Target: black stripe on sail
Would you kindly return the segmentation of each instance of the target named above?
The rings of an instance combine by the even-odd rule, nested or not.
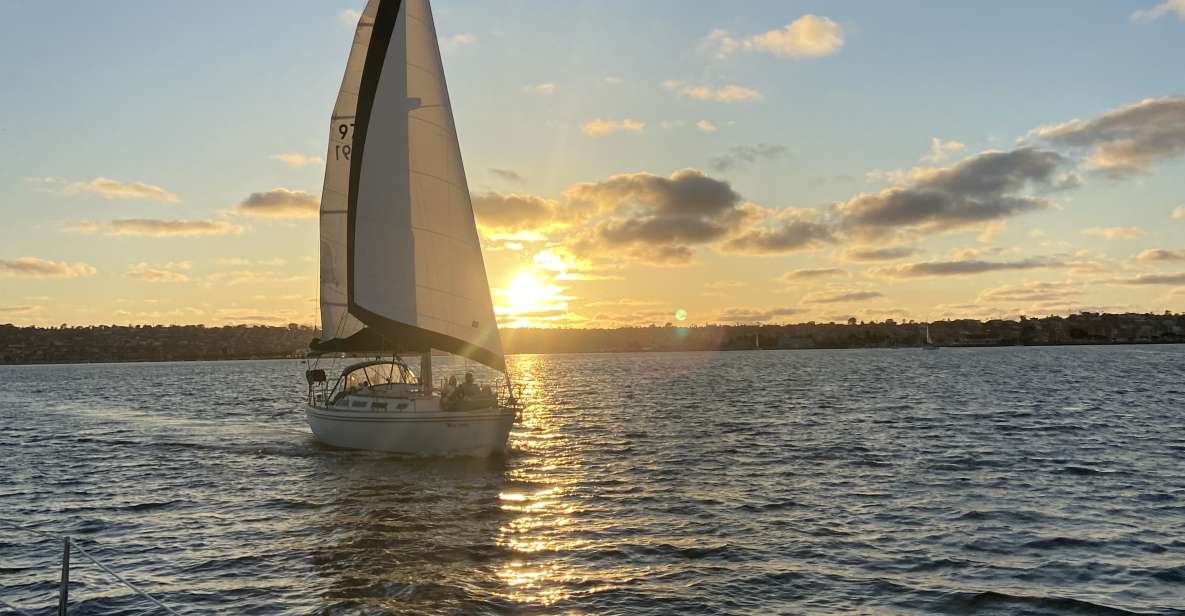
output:
[[[350,171],[348,203],[348,241],[352,244],[355,238],[359,189],[367,136],[375,99],[392,38],[396,30],[402,0],[380,0],[361,78],[355,122]],[[348,296],[352,313],[355,306],[355,252],[352,245],[347,248]]]

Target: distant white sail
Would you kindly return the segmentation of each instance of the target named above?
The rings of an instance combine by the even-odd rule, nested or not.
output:
[[[433,20],[429,0],[371,0],[362,17],[335,113],[322,210],[322,307],[327,341],[362,334],[386,347],[367,350],[424,351],[432,347],[468,357],[499,369],[505,366]]]

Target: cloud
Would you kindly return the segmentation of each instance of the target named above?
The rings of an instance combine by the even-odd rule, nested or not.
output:
[[[36,184],[43,190],[60,193],[71,197],[87,194],[96,195],[106,200],[137,199],[153,200],[168,203],[177,203],[181,200],[176,194],[161,187],[141,182],[125,182],[99,176],[87,182],[69,182],[61,178],[49,177],[47,178],[29,178],[28,181]]]
[[[1009,285],[988,289],[980,293],[977,303],[1006,302],[1062,301],[1067,300],[1082,294],[1082,288],[1077,284],[1070,282],[1028,282],[1020,285]]]
[[[572,206],[605,214],[593,227],[573,243],[572,248],[583,256],[612,255],[616,257],[627,256],[654,264],[682,264],[690,261],[694,253],[694,247],[719,241],[738,230],[744,223],[759,215],[755,206],[743,205],[740,195],[726,182],[709,177],[697,170],[686,169],[665,177],[644,172],[617,175],[601,182],[576,184],[567,189],[565,195]]]
[[[35,278],[73,278],[94,276],[98,271],[92,266],[82,262],[71,263],[46,260],[32,257],[22,257],[12,260],[0,259],[0,276]]]
[[[678,93],[682,97],[694,100],[727,103],[754,102],[762,100],[763,96],[760,92],[754,89],[734,84],[716,87],[706,85],[688,84],[675,80],[668,80],[659,84],[666,90]]]
[[[550,82],[544,82],[546,83],[531,84],[524,86],[523,91],[524,93],[548,96],[554,94],[557,89],[557,84]]]
[[[1158,4],[1149,8],[1135,11],[1131,16],[1131,20],[1135,22],[1149,22],[1171,14],[1176,16],[1178,20],[1185,21],[1185,0],[1164,0]]]
[[[825,244],[836,241],[833,228],[829,225],[814,220],[815,214],[812,210],[788,210],[774,211],[753,207],[749,210],[758,214],[751,217],[752,223],[744,230],[730,238],[720,246],[721,252],[748,255],[778,255],[801,250],[816,249]]]
[[[309,156],[297,153],[283,153],[271,156],[271,159],[279,161],[291,167],[298,168],[315,165],[319,165],[324,162],[321,157]]]
[[[867,301],[884,297],[882,293],[876,291],[862,290],[831,290],[807,294],[803,299],[803,303],[814,304],[832,304],[858,302]]]
[[[478,38],[473,33],[459,33],[440,40],[441,47],[445,49],[454,49],[462,47],[472,46],[478,44]]]
[[[239,235],[246,231],[246,227],[221,221],[209,220],[170,220],[148,219],[125,219],[112,221],[105,223],[82,222],[69,225],[68,230],[85,234],[101,233],[110,236],[161,237],[185,237]]]
[[[1141,261],[1154,262],[1177,261],[1185,261],[1185,249],[1179,250],[1153,249],[1143,251],[1137,255],[1137,259]]]
[[[598,118],[585,122],[582,128],[582,132],[587,136],[598,137],[621,132],[636,133],[641,133],[647,125],[643,122],[636,121],[630,118],[626,118],[621,120],[609,120]]]
[[[1090,237],[1100,237],[1109,240],[1129,240],[1141,238],[1147,234],[1143,229],[1136,227],[1109,227],[1105,228],[1097,227],[1082,230],[1082,235]]]
[[[830,18],[807,14],[793,21],[782,28],[738,39],[726,30],[715,30],[709,34],[701,44],[701,48],[722,59],[727,57],[738,51],[765,53],[782,58],[797,58],[825,56],[838,52],[844,45],[844,34],[841,26]]]
[[[994,243],[997,238],[1007,230],[1008,224],[1006,220],[999,220],[990,222],[984,225],[983,229],[977,237],[977,241],[986,244]]]
[[[1047,208],[1051,204],[1047,199],[1023,194],[1024,189],[1034,186],[1051,187],[1057,171],[1066,160],[1055,152],[1026,147],[1010,151],[987,151],[944,168],[916,169],[911,174],[912,183],[892,187],[873,194],[861,194],[832,207],[842,227],[858,236],[873,237],[900,231],[935,232],[985,223]]]
[[[939,163],[964,151],[966,145],[957,141],[945,141],[936,137],[931,140],[931,151],[922,159],[934,163]]]
[[[1185,285],[1185,272],[1180,273],[1160,274],[1144,274],[1128,279],[1120,279],[1112,281],[1119,284],[1134,285]]]
[[[351,28],[357,26],[362,16],[362,12],[354,9],[346,9],[339,13],[338,18],[339,22]]]
[[[726,292],[747,286],[747,282],[737,281],[716,281],[703,284],[704,296],[713,297],[722,297],[726,296]]]
[[[526,183],[526,178],[520,174],[510,169],[490,168],[490,173],[502,180],[514,183]]]
[[[1029,134],[1053,144],[1086,149],[1089,153],[1086,160],[1088,168],[1113,178],[1122,178],[1148,173],[1155,163],[1185,154],[1185,97],[1165,97],[1148,99],[1110,111],[1090,120],[1077,120],[1036,129]]]
[[[165,268],[153,267],[147,263],[140,263],[131,266],[125,275],[130,278],[153,283],[181,283],[190,281],[188,276],[171,268]]]
[[[1175,220],[1185,220],[1185,204],[1174,209],[1171,216]]]
[[[1003,261],[997,262],[974,259],[941,260],[881,267],[872,272],[878,275],[894,278],[912,278],[974,275],[1002,271],[1018,271],[1051,268],[1066,268],[1069,264],[1050,258],[1036,257],[1014,261]]]
[[[784,307],[763,309],[759,308],[737,307],[725,308],[716,318],[717,321],[736,323],[764,323],[782,317],[787,317],[801,314],[806,312],[799,308]]]
[[[792,284],[800,281],[842,276],[849,276],[846,270],[835,268],[821,268],[819,269],[799,269],[786,272],[776,278],[776,281],[783,284]]]
[[[696,123],[696,127],[701,131],[705,133],[709,134],[719,131],[718,126],[710,121],[706,120],[700,120]]]
[[[556,201],[535,196],[514,194],[506,195],[490,192],[473,196],[473,205],[478,224],[485,230],[506,233],[545,230],[560,224],[561,205]]]
[[[42,306],[32,305],[17,305],[15,306],[0,306],[0,314],[20,316],[27,315],[38,312],[44,308]]]
[[[908,246],[894,246],[878,248],[862,247],[857,246],[849,249],[840,254],[840,258],[847,261],[868,262],[890,261],[907,257],[917,254],[918,249]]]
[[[241,270],[217,272],[208,275],[203,279],[207,286],[214,284],[224,284],[228,286],[234,286],[249,284],[256,286],[267,283],[284,284],[288,285],[303,282],[308,279],[303,276],[290,276],[271,271]]]
[[[775,161],[790,157],[790,152],[787,146],[761,143],[754,145],[745,145],[733,147],[724,155],[711,159],[709,164],[712,169],[719,172],[726,172],[734,169],[748,166],[765,161]]]
[[[283,188],[277,188],[267,192],[254,193],[235,206],[235,211],[240,214],[248,216],[258,217],[292,219],[297,218],[313,218],[318,216],[320,207],[319,198],[313,195],[300,191],[294,191]]]

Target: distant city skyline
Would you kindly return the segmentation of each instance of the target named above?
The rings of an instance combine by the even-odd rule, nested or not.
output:
[[[1185,57],[1185,1],[986,3],[751,1],[712,5],[675,0],[583,2],[436,0],[433,5],[496,307],[504,327],[606,327],[672,322],[688,324],[1017,317],[1092,311],[1185,311],[1185,75],[1171,58]],[[331,109],[362,1],[266,0],[185,5],[138,0],[80,5],[56,0],[0,0],[0,78],[13,86],[0,90],[0,215],[0,322],[20,325],[314,323],[317,317],[317,217]]]

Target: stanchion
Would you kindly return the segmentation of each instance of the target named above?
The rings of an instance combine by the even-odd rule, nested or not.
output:
[[[69,537],[63,538],[63,551],[61,577],[61,582],[59,596],[58,616],[67,616],[69,577],[70,564],[71,542]]]

